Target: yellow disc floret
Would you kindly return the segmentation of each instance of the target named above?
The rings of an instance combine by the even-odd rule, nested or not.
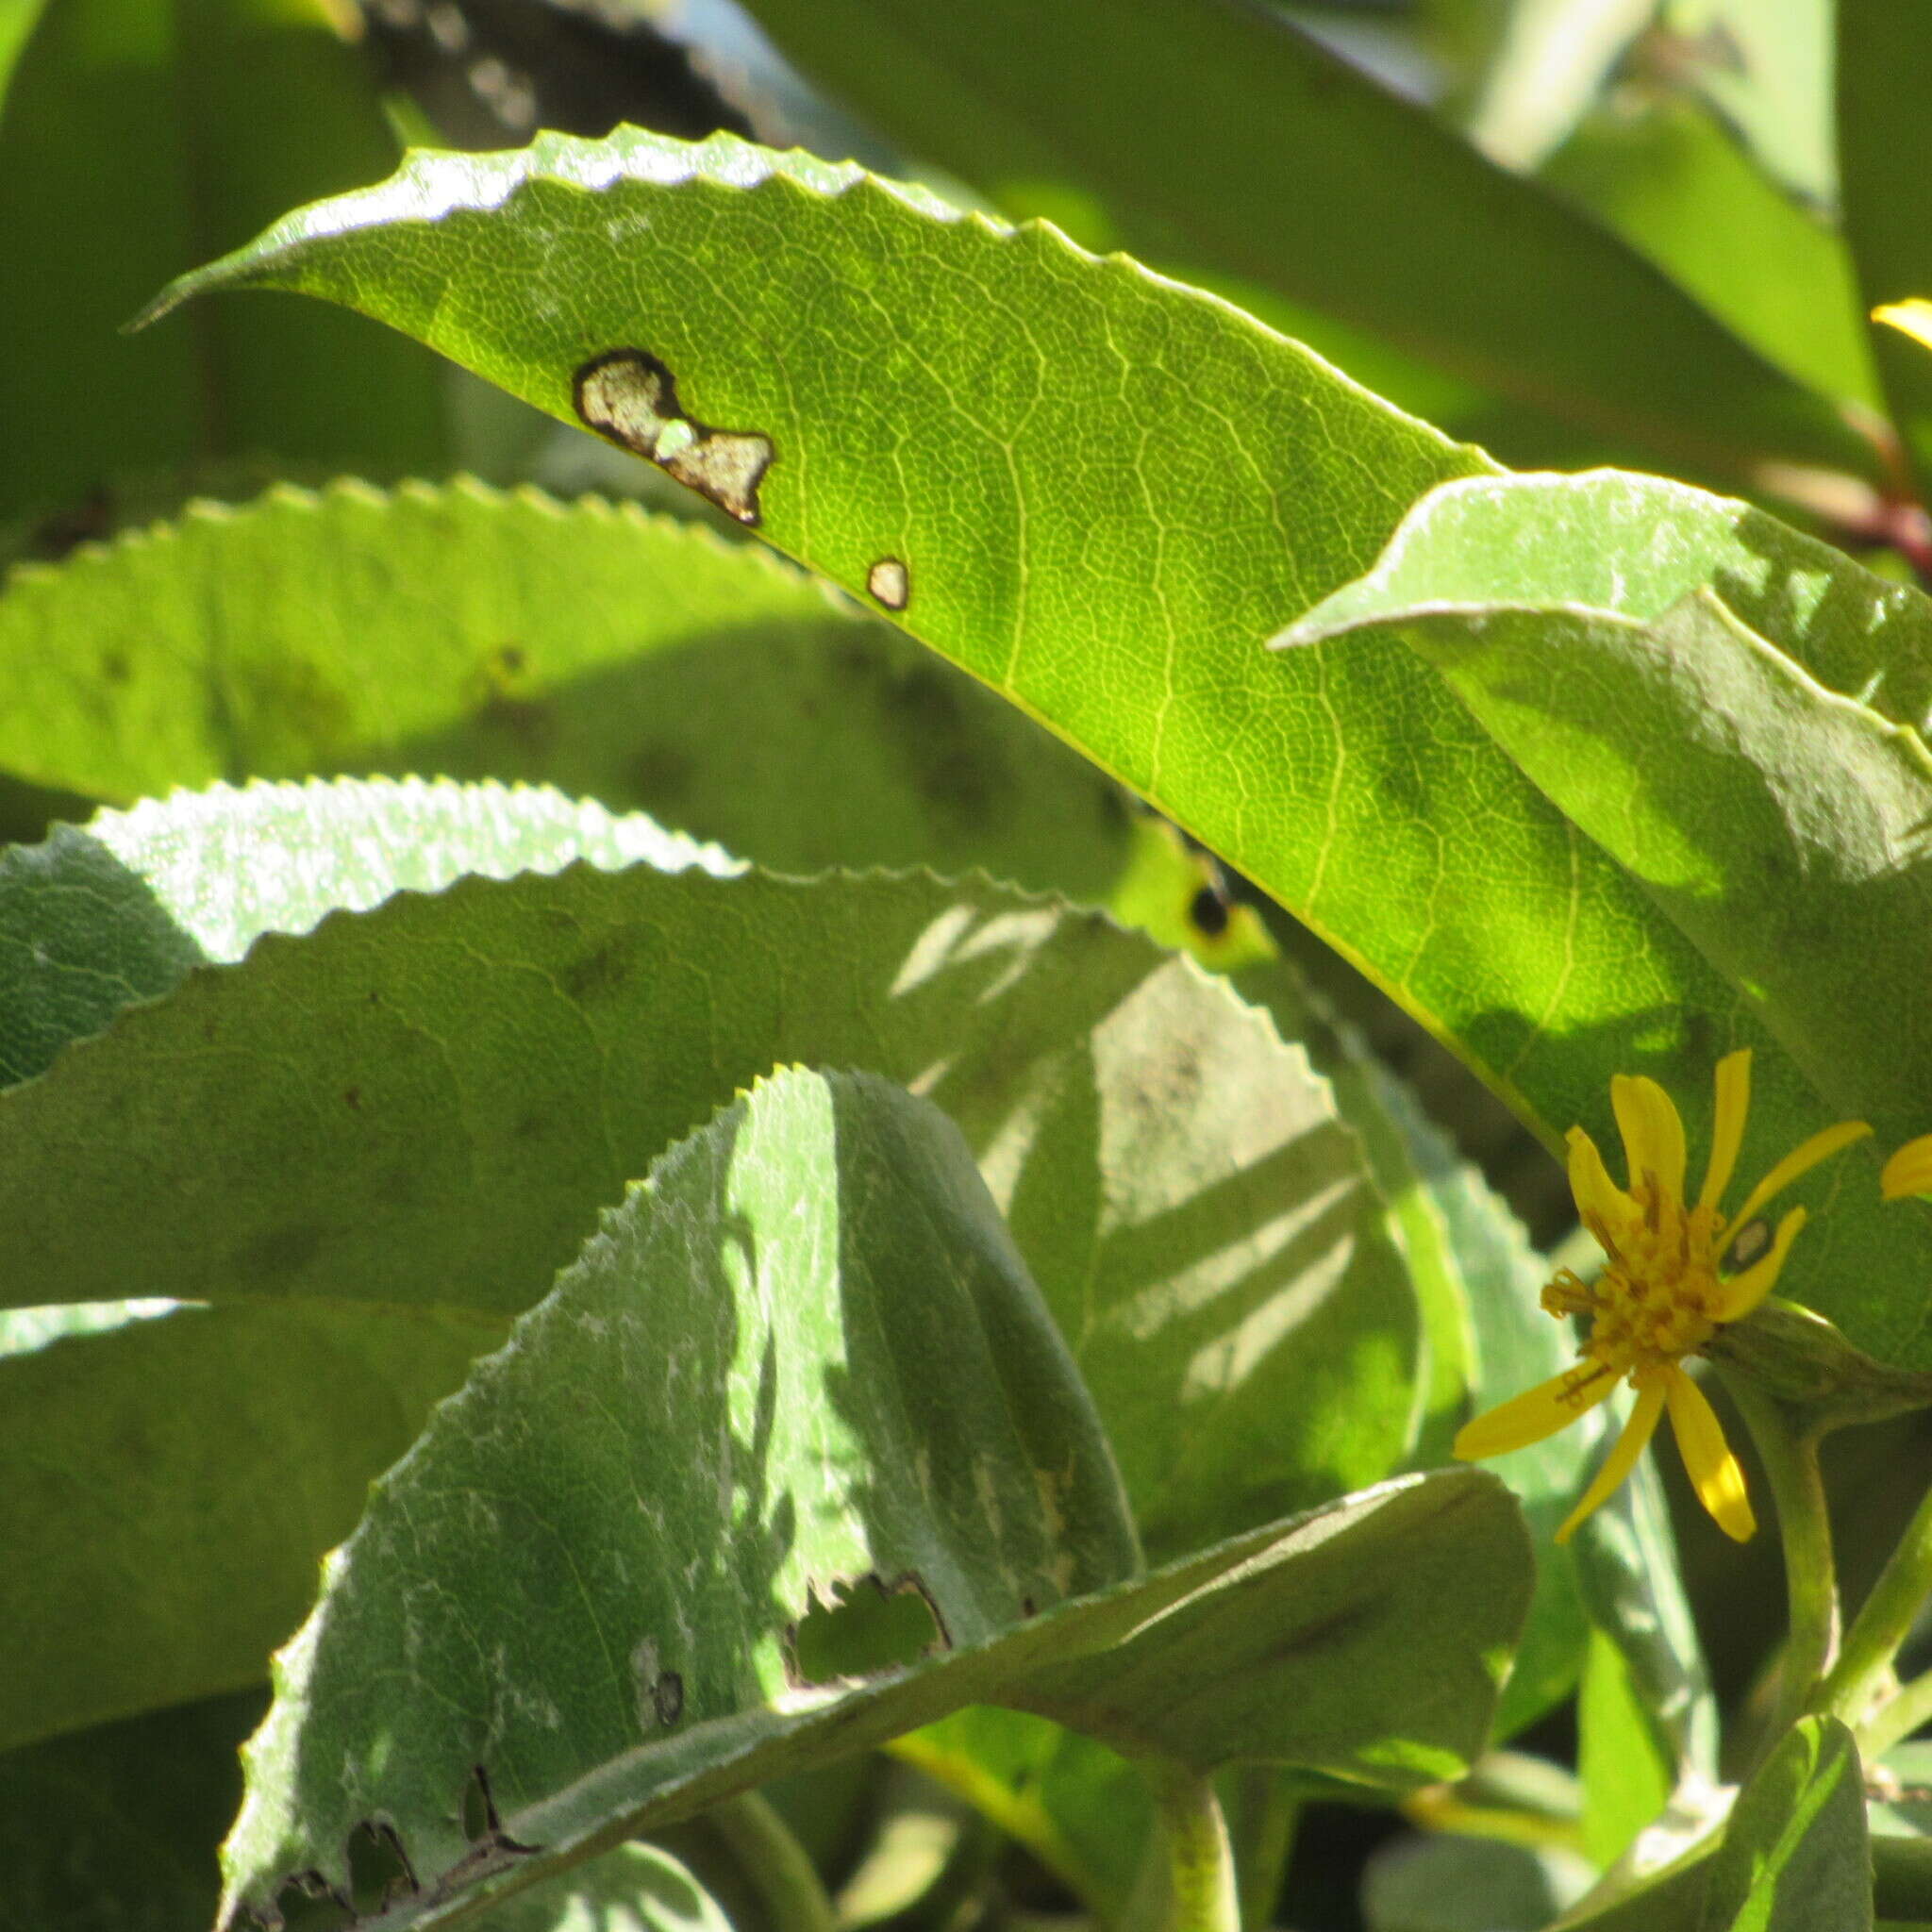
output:
[[[1686,1201],[1686,1139],[1676,1108],[1657,1083],[1643,1076],[1614,1075],[1610,1094],[1628,1165],[1628,1187],[1614,1184],[1590,1134],[1575,1126],[1568,1137],[1570,1182],[1582,1223],[1607,1256],[1607,1267],[1591,1283],[1564,1269],[1542,1291],[1541,1305],[1553,1316],[1589,1318],[1577,1366],[1474,1420],[1457,1435],[1454,1453],[1467,1460],[1494,1455],[1540,1441],[1592,1408],[1626,1379],[1638,1393],[1629,1420],[1602,1469],[1557,1536],[1560,1542],[1625,1479],[1667,1407],[1697,1494],[1724,1529],[1741,1541],[1756,1529],[1741,1474],[1708,1403],[1680,1362],[1706,1346],[1719,1327],[1746,1314],[1769,1293],[1807,1217],[1801,1207],[1785,1213],[1766,1250],[1734,1274],[1725,1273],[1755,1216],[1776,1194],[1814,1165],[1871,1131],[1863,1123],[1841,1123],[1813,1136],[1771,1170],[1729,1218],[1719,1208],[1739,1158],[1749,1103],[1750,1052],[1727,1056],[1716,1069],[1716,1114],[1710,1160],[1696,1202]]]

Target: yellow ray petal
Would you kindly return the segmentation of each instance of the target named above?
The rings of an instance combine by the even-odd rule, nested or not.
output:
[[[1813,1135],[1781,1160],[1757,1183],[1738,1213],[1727,1222],[1727,1227],[1741,1226],[1756,1215],[1774,1196],[1822,1161],[1873,1132],[1869,1124],[1862,1122],[1842,1122]]]
[[[1744,1049],[1725,1057],[1717,1065],[1715,1078],[1716,1106],[1711,1154],[1698,1205],[1714,1209],[1732,1177],[1741,1145],[1750,1099],[1751,1049]]]
[[[1664,1389],[1674,1430],[1688,1473],[1701,1502],[1722,1529],[1736,1541],[1748,1541],[1757,1529],[1740,1465],[1726,1444],[1718,1418],[1701,1390],[1683,1369],[1673,1363],[1665,1373]]]
[[[1804,1208],[1794,1208],[1781,1219],[1772,1245],[1765,1255],[1738,1275],[1721,1285],[1722,1297],[1718,1318],[1722,1324],[1742,1319],[1765,1298],[1775,1283],[1792,1243],[1808,1218]]]
[[[1890,1201],[1932,1191],[1932,1134],[1903,1143],[1886,1162],[1881,1174],[1881,1190],[1884,1200]]]
[[[1467,1423],[1455,1439],[1451,1452],[1460,1460],[1477,1460],[1526,1446],[1568,1426],[1612,1393],[1618,1379],[1613,1370],[1591,1360],[1507,1401]]]
[[[1611,1099],[1626,1152],[1630,1190],[1634,1194],[1646,1175],[1654,1176],[1663,1199],[1682,1203],[1687,1159],[1685,1136],[1680,1116],[1665,1091],[1648,1076],[1612,1075]]]
[[[1927,346],[1932,348],[1932,303],[1921,298],[1913,298],[1894,304],[1880,305],[1871,310],[1873,320],[1898,329]]]
[[[1586,1226],[1605,1229],[1613,1240],[1622,1240],[1625,1228],[1639,1212],[1633,1200],[1611,1180],[1595,1142],[1581,1126],[1571,1127],[1567,1139],[1569,1181],[1579,1214]]]
[[[1607,1500],[1628,1476],[1656,1428],[1665,1404],[1665,1388],[1660,1377],[1641,1385],[1630,1416],[1621,1436],[1579,1503],[1556,1533],[1555,1541],[1566,1544],[1581,1523]]]

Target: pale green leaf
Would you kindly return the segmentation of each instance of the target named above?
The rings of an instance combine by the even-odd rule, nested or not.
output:
[[[265,1903],[285,1873],[341,1873],[341,1846],[364,1815],[392,1821],[421,1881],[526,1877],[730,1790],[991,1694],[1127,1744],[1206,1764],[1257,1752],[1399,1785],[1443,1773],[1478,1740],[1527,1586],[1527,1542],[1488,1478],[1456,1474],[1360,1497],[1300,1530],[1278,1527],[1132,1584],[1133,1535],[1098,1420],[958,1134],[933,1110],[874,1077],[778,1074],[672,1151],[376,1491],[368,1517],[331,1566],[318,1613],[277,1664],[277,1706],[248,1753],[250,1794],[226,1854],[231,1903]],[[808,1683],[801,1621],[812,1597],[867,1574],[924,1597],[944,1656],[924,1665]],[[1431,1646],[1430,1693],[1363,1697],[1334,1680],[1347,1655],[1421,1641]],[[472,1847],[451,1807],[477,1764],[487,1770],[501,1832]]]
[[[858,592],[882,560],[908,566],[905,625],[1043,717],[1371,969],[1556,1141],[1572,1122],[1601,1120],[1609,1072],[1635,1064],[1703,1079],[1722,1045],[1756,1038],[1736,992],[1623,873],[1532,787],[1435,675],[1404,653],[1324,644],[1267,662],[1255,647],[1258,633],[1340,585],[1426,486],[1476,464],[1224,308],[1115,263],[1092,263],[1041,230],[1005,236],[841,170],[720,142],[691,149],[633,134],[605,147],[557,142],[484,163],[419,158],[389,186],[294,218],[254,252],[185,286],[250,279],[332,293],[382,313],[560,414],[596,357],[634,344],[677,373],[679,407],[738,440],[706,445],[740,458],[763,436],[778,455],[756,488],[766,533]],[[1767,1123],[1816,1111],[1816,1100],[1766,1051],[1759,1068]],[[1037,335],[983,325],[995,301],[1041,317]],[[1776,593],[1831,591],[1800,571],[1772,577]],[[916,354],[880,317],[916,316]],[[603,275],[614,233],[625,248],[622,276]]]
[[[199,971],[0,1097],[0,1276],[20,1305],[158,1294],[198,1299],[317,1298],[508,1313],[529,1305],[653,1155],[771,1066],[808,1058],[869,1067],[927,1092],[963,1124],[1116,1437],[1149,1547],[1180,1549],[1377,1479],[1400,1464],[1414,1435],[1415,1302],[1353,1138],[1298,1050],[1201,971],[1100,918],[987,884],[876,876],[808,883],[641,866],[449,881],[460,872],[700,856],[647,825],[536,791],[349,783],[212,792],[103,818],[39,853],[50,878],[112,873],[146,919],[187,944],[229,958],[268,928],[238,967]],[[329,894],[377,909],[303,933]]]

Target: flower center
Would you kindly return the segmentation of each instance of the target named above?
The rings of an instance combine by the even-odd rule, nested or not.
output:
[[[1717,1329],[1723,1300],[1718,1267],[1724,1224],[1714,1210],[1666,1197],[1648,1174],[1631,1192],[1641,1212],[1614,1233],[1593,1215],[1585,1222],[1609,1261],[1594,1283],[1586,1284],[1569,1270],[1560,1271],[1542,1292],[1541,1305],[1551,1315],[1589,1315],[1592,1322],[1582,1350],[1587,1362],[1576,1371],[1578,1396],[1604,1373],[1632,1376],[1698,1350]]]

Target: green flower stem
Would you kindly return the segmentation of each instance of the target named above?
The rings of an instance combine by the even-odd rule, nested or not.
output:
[[[765,1907],[774,1932],[836,1932],[836,1914],[814,1864],[784,1820],[763,1796],[753,1790],[729,1798],[710,1809],[705,1817],[736,1859],[739,1868]]]
[[[1753,1437],[1770,1482],[1784,1553],[1789,1604],[1789,1630],[1780,1663],[1777,1705],[1766,1737],[1775,1740],[1812,1701],[1814,1692],[1833,1667],[1840,1637],[1840,1610],[1829,1515],[1818,1457],[1820,1432],[1741,1374],[1725,1376],[1726,1385]]]
[[[1881,1703],[1856,1734],[1861,1757],[1868,1762],[1877,1758],[1932,1719],[1932,1671],[1906,1682],[1891,1698]]]
[[[1278,1896],[1293,1842],[1302,1804],[1290,1778],[1272,1766],[1244,1766],[1234,1774],[1232,1832],[1237,1887],[1244,1932],[1257,1932],[1270,1924],[1274,1903]]]
[[[1874,1708],[1888,1686],[1895,1657],[1932,1589],[1932,1491],[1928,1491],[1852,1625],[1837,1666],[1824,1683],[1813,1707],[1839,1717],[1862,1736],[1875,1735]]]
[[[1241,1919],[1230,1840],[1212,1777],[1169,1759],[1145,1759],[1140,1765],[1155,1799],[1159,1830],[1121,1922],[1121,1932],[1241,1932]]]

